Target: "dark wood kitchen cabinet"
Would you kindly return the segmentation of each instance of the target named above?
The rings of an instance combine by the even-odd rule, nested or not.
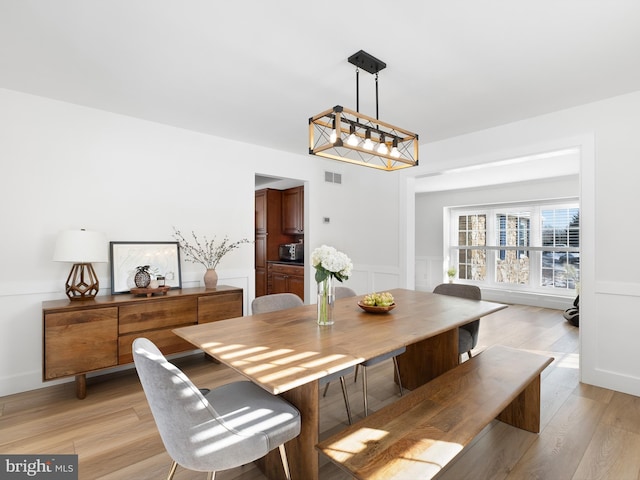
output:
[[[304,266],[300,265],[288,264],[269,262],[268,267],[268,294],[283,293],[293,293],[297,295],[304,301]]]
[[[255,271],[256,279],[255,284],[256,296],[262,296],[267,294],[267,260],[278,260],[279,256],[278,248],[280,244],[291,242],[291,237],[283,234],[282,229],[282,191],[273,189],[263,189],[255,192]]]
[[[282,191],[282,229],[284,233],[292,235],[299,235],[304,234],[304,186],[299,186]]]

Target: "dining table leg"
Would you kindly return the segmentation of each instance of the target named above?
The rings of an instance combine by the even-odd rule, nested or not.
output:
[[[295,406],[301,413],[301,430],[298,436],[285,444],[285,448],[287,455],[292,480],[318,480],[319,457],[315,447],[319,440],[319,404],[318,381],[316,380],[290,390],[281,394],[281,396]],[[261,462],[256,462],[268,479],[285,479],[284,472],[280,455],[277,448],[268,453]]]
[[[407,346],[406,352],[397,357],[398,367],[403,387],[412,390],[428,382],[434,378],[451,369],[459,364],[458,341],[458,327]]]

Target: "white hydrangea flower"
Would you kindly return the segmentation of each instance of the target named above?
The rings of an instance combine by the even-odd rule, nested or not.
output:
[[[333,247],[323,245],[313,250],[311,258],[312,264],[316,269],[316,281],[321,281],[331,275],[341,281],[348,279],[352,272],[353,266],[352,262],[346,254],[339,252]]]

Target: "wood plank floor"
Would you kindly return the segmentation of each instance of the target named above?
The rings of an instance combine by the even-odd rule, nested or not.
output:
[[[542,375],[542,431],[538,436],[495,421],[484,430],[440,476],[441,480],[479,479],[614,480],[640,479],[640,398],[578,383],[578,329],[569,325],[559,311],[525,306],[512,307],[482,319],[477,354],[492,344],[500,344],[553,355],[555,360]],[[73,384],[60,385],[0,398],[0,453],[30,454],[75,453],[79,455],[80,479],[165,479],[170,460],[163,447],[134,370],[90,379],[87,399],[77,401]],[[228,368],[204,360],[201,355],[174,360],[198,385],[211,387],[241,378]],[[392,362],[385,362],[369,370],[369,405],[373,410],[397,399],[397,388],[392,381]],[[337,382],[321,400],[321,431],[326,435],[346,426],[346,416],[340,388]],[[252,464],[219,473],[216,478],[224,480],[248,480],[265,478]],[[356,419],[362,415],[361,384],[347,378],[351,403]],[[320,479],[349,480],[347,476],[321,457]],[[207,475],[179,468],[175,478],[179,480],[204,479]]]

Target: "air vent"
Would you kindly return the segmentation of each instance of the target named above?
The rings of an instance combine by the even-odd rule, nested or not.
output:
[[[327,171],[325,171],[325,182],[340,184],[342,183],[342,176],[340,173],[336,173]]]

